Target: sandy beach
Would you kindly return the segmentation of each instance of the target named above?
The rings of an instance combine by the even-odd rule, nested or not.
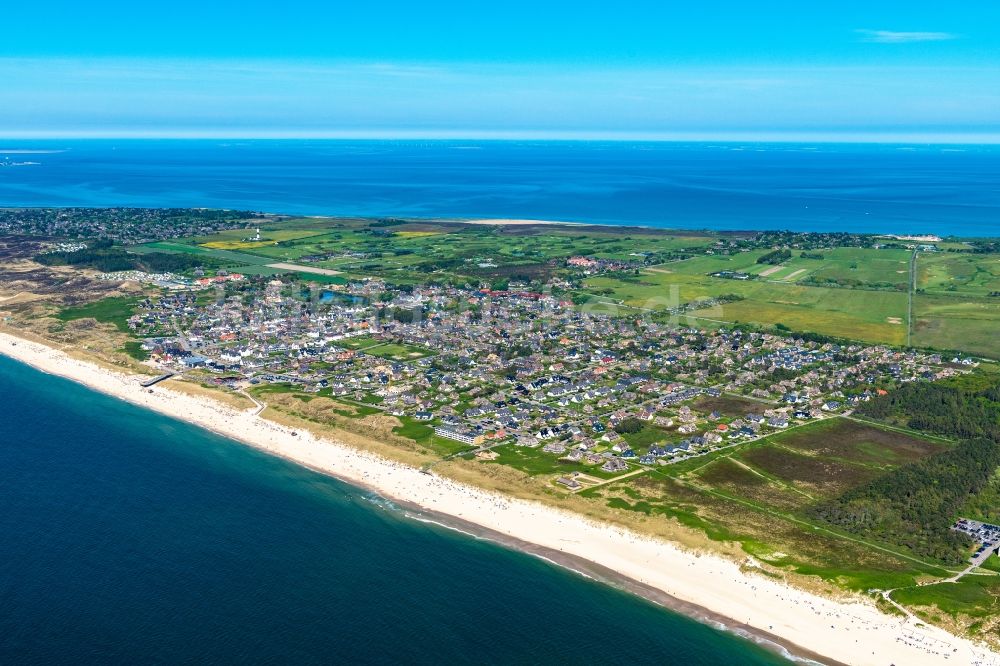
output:
[[[885,615],[866,599],[839,601],[810,594],[763,575],[744,573],[739,564],[708,553],[693,553],[666,542],[602,524],[531,501],[513,499],[441,478],[304,431],[286,428],[255,415],[255,410],[238,411],[219,402],[170,390],[169,381],[149,389],[140,388],[138,376],[115,372],[74,358],[46,346],[0,333],[0,353],[49,373],[69,378],[106,394],[194,424],[357,485],[367,487],[388,498],[427,510],[430,516],[452,517],[510,539],[509,543],[525,542],[537,546],[536,554],[565,554],[566,562],[557,556],[549,558],[566,565],[575,557],[636,582],[636,592],[657,600],[657,594],[643,593],[643,589],[667,595],[679,601],[671,607],[706,609],[704,614],[692,609],[689,614],[709,620],[727,618],[731,629],[750,628],[750,633],[775,637],[799,656],[820,655],[825,663],[888,665],[955,664],[1000,664],[1000,656],[979,645],[914,620]]]
[[[540,225],[560,225],[587,226],[588,223],[545,220],[519,219],[492,218],[487,219],[464,219],[456,220],[467,224],[507,226]]]

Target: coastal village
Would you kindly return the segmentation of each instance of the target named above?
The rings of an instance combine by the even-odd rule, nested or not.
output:
[[[166,372],[183,373],[240,391],[258,389],[322,395],[350,405],[363,406],[433,430],[433,440],[449,455],[470,455],[486,461],[497,459],[500,446],[535,451],[552,461],[552,483],[574,492],[622,475],[699,456],[815,420],[850,414],[856,405],[899,383],[935,380],[961,373],[971,361],[872,345],[820,343],[763,332],[676,327],[648,319],[588,313],[567,302],[512,281],[505,290],[423,286],[396,289],[375,278],[322,288],[297,280],[222,274],[201,278],[142,300],[129,322],[153,363]],[[574,257],[569,264],[591,270],[597,265]],[[569,473],[559,473],[560,463],[577,463]],[[159,282],[177,283],[166,276],[155,276]]]

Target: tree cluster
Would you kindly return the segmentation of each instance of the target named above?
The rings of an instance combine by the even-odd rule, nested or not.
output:
[[[761,264],[777,265],[791,258],[791,251],[787,249],[778,249],[763,255],[757,259],[756,263]]]
[[[119,248],[110,247],[98,243],[93,247],[71,252],[52,252],[39,255],[34,258],[40,264],[51,266],[62,266],[67,265],[90,268],[106,272],[137,270],[156,273],[163,272],[179,272],[200,267],[217,267],[221,265],[218,261],[207,257],[176,253],[163,253],[133,254]]]
[[[987,437],[1000,440],[1000,386],[981,391],[968,391],[953,387],[930,383],[919,382],[905,384],[888,395],[878,397],[859,407],[858,413],[877,419],[889,421],[916,429],[959,438]]]
[[[985,488],[1000,466],[1000,385],[980,392],[933,384],[914,383],[904,385],[892,393],[872,400],[858,409],[861,414],[923,430],[963,438],[954,447],[919,461],[904,465],[839,497],[815,505],[809,510],[812,516],[851,532],[879,539],[905,547],[917,554],[952,564],[963,562],[970,546],[970,539],[950,528],[966,504]]]
[[[645,423],[640,419],[633,417],[628,417],[618,422],[614,427],[615,431],[620,434],[638,433],[644,429]]]
[[[977,438],[963,441],[953,448],[914,463],[905,465],[869,483],[851,490],[840,497],[810,508],[813,516],[852,532],[881,539],[907,548],[917,554],[957,565],[964,560],[971,542],[968,537],[950,529],[965,503],[986,486],[1000,464],[1000,441],[986,438]]]

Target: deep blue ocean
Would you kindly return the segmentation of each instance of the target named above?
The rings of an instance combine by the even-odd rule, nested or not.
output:
[[[157,206],[237,208],[310,215],[505,217],[645,225],[674,228],[829,230],[971,236],[1000,235],[1000,146],[891,145],[489,141],[123,140],[27,141],[0,141],[0,163],[36,162],[25,166],[0,166],[0,206]],[[14,149],[60,150],[35,154],[13,153]]]
[[[0,356],[0,639],[0,664],[493,664],[615,664],[758,665],[785,663],[778,656],[750,643],[523,553],[416,520],[362,491],[207,432],[90,391],[75,383],[44,374]]]

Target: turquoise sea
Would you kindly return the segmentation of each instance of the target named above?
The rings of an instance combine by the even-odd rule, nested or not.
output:
[[[345,663],[374,664],[612,664],[759,665],[785,663],[784,659],[753,644],[527,554],[420,521],[378,497],[197,428],[124,403],[0,356],[0,645],[0,664],[312,664]]]
[[[151,140],[0,141],[0,206],[156,206],[236,208],[309,215],[508,217],[688,228],[915,233],[966,236],[1000,236],[1000,146],[896,144],[859,145],[839,144],[484,141],[269,141]]]

